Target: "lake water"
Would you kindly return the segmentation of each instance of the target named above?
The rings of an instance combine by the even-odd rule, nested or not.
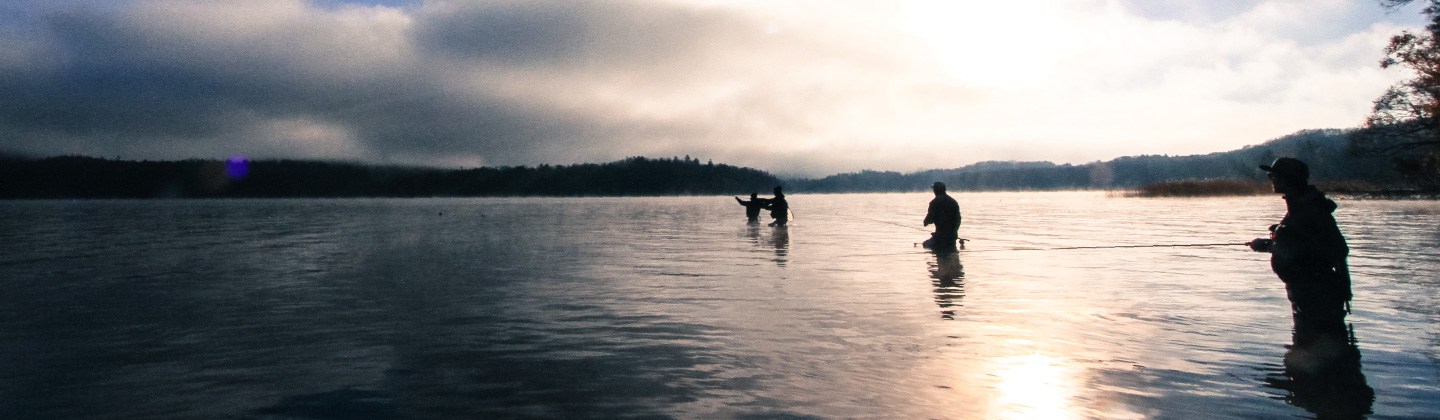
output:
[[[1239,246],[1056,249],[1124,245],[1241,243],[1261,235],[1285,213],[1277,196],[1200,199],[1140,199],[1081,193],[956,193],[965,217],[960,236],[972,239],[957,258],[937,256],[916,246],[929,194],[797,195],[789,197],[796,220],[787,229],[745,224],[742,207],[729,197],[119,201],[0,201],[0,419],[436,419],[469,418],[847,418],[1052,419],[1309,418],[1341,412],[1373,419],[1440,417],[1440,202],[1341,200],[1337,217],[1350,242],[1355,296],[1349,322],[1360,353],[1359,383],[1331,387],[1325,378],[1294,378],[1292,322],[1283,286],[1269,269],[1267,256]]]

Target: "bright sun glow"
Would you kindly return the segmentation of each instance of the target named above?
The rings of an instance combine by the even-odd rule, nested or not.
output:
[[[935,59],[947,72],[961,81],[990,87],[1015,88],[1044,84],[1056,75],[1059,63],[1074,52],[1080,41],[1080,29],[1062,15],[1058,8],[1043,4],[969,1],[915,0],[906,3],[906,25],[909,31],[929,41]]]
[[[1060,419],[1079,418],[1071,408],[1071,400],[1075,385],[1061,359],[1039,354],[1030,354],[989,359],[992,364],[991,374],[1000,379],[995,387],[1000,392],[991,406],[991,413],[985,418],[1010,419]]]

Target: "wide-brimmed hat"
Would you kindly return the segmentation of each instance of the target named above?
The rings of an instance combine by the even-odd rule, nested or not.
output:
[[[1308,166],[1300,160],[1286,157],[1282,157],[1277,159],[1269,165],[1259,165],[1259,168],[1268,172],[1290,179],[1298,181],[1307,181],[1309,177],[1309,173]]]

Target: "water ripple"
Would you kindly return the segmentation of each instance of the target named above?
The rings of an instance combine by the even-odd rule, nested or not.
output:
[[[1278,197],[1199,199],[1120,199],[1097,193],[957,193],[965,217],[960,236],[972,239],[958,256],[936,256],[918,247],[927,194],[792,196],[799,218],[786,229],[744,224],[743,210],[724,197],[533,199],[107,201],[21,201],[0,203],[0,276],[7,286],[0,312],[0,418],[244,418],[748,418],[1279,418],[1316,416],[1317,400],[1350,401],[1357,393],[1316,397],[1291,371],[1295,340],[1283,287],[1269,270],[1267,257],[1238,246],[1052,250],[1058,248],[1160,244],[1239,243],[1260,235],[1285,212]],[[1436,373],[1440,355],[1440,203],[1343,200],[1337,217],[1353,248],[1354,313],[1349,317],[1360,354],[1359,373],[1375,399],[1362,402],[1373,418],[1434,418],[1440,395]]]

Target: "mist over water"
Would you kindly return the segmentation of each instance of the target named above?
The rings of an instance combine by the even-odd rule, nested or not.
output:
[[[1440,418],[1440,202],[1341,200],[1336,216],[1350,243],[1354,294],[1352,324],[1367,396],[1343,390],[1317,394],[1295,383],[1284,360],[1295,341],[1285,288],[1269,269],[1268,256],[1241,246],[1057,249],[1096,246],[1241,243],[1260,236],[1285,213],[1279,196],[1193,199],[1114,198],[1087,193],[955,193],[964,215],[960,236],[971,240],[958,256],[936,256],[915,245],[929,236],[920,225],[931,194],[789,195],[795,219],[787,229],[746,224],[742,207],[729,197],[114,201],[0,201],[0,418],[190,418],[415,419],[496,417],[855,418],[1310,418],[1336,404],[1374,418]]]

